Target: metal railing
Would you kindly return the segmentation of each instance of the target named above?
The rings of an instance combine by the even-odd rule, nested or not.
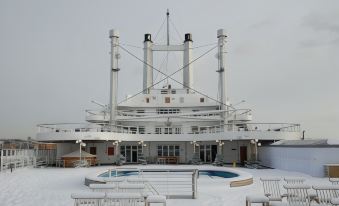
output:
[[[62,133],[69,132],[110,132],[130,134],[155,134],[159,135],[164,134],[197,134],[216,133],[220,133],[226,131],[237,131],[262,132],[266,131],[271,132],[300,132],[300,124],[286,123],[245,123],[241,122],[237,123],[233,123],[221,125],[206,126],[200,125],[201,126],[178,127],[180,126],[166,127],[167,128],[172,128],[165,133],[165,131],[159,132],[155,131],[155,126],[151,127],[143,127],[141,131],[138,126],[130,125],[120,125],[116,126],[92,124],[88,123],[80,124],[82,123],[69,123],[47,124],[41,124],[37,125],[38,133],[51,132],[58,132]],[[176,131],[175,128],[180,128],[180,130]]]
[[[0,171],[5,171],[9,169],[24,168],[22,167],[35,166],[36,164],[36,155],[35,150],[31,149],[1,149],[0,152]]]
[[[197,189],[198,169],[147,169],[125,168],[117,168],[115,169],[110,169],[107,171],[110,179],[113,170],[114,172],[113,177],[122,174],[127,171],[130,172],[135,172],[137,173],[135,177],[143,181],[148,191],[153,194],[157,194],[164,195],[168,198],[182,198],[197,199]]]

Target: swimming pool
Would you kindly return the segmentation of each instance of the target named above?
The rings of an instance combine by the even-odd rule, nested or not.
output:
[[[212,177],[231,178],[238,177],[239,175],[235,173],[227,171],[211,170],[199,170],[199,175],[207,176]],[[137,171],[118,171],[112,170],[111,173],[111,177],[115,176],[119,177],[124,176],[135,176],[139,175],[139,172]],[[107,172],[101,174],[97,177],[109,177],[109,173]],[[166,171],[156,171],[157,173],[168,172]],[[145,172],[149,172],[150,173],[155,171],[142,171],[145,173]]]

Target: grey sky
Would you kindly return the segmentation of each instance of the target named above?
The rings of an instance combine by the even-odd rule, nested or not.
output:
[[[198,1],[194,0],[186,1],[93,1],[87,0],[35,1],[0,0],[0,138],[35,136],[37,123],[84,122],[84,110],[93,107],[89,100],[95,99],[107,104],[109,89],[109,46],[108,29],[119,28],[122,43],[142,46],[143,33],[155,34],[163,21],[166,9],[170,9],[172,21],[182,36],[189,31],[193,34],[194,46],[216,42],[216,29],[225,28],[228,34],[228,47],[227,63],[229,75],[228,89],[232,103],[247,100],[240,106],[253,109],[254,122],[287,122],[300,123],[306,132],[306,137],[323,138],[339,137],[337,128],[339,124],[339,1],[285,1]],[[142,64],[122,51],[121,70],[119,77],[119,98],[138,92],[142,86]],[[194,78],[195,88],[216,97],[217,83],[215,51],[194,64]],[[138,56],[142,58],[142,50],[126,47]],[[174,62],[167,71],[174,71],[179,66]],[[196,57],[208,48],[195,50]],[[173,41],[179,38],[173,30]]]

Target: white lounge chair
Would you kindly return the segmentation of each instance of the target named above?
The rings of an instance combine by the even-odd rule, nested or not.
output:
[[[110,177],[108,178],[104,178],[104,181],[108,184],[114,184],[117,188],[119,185],[119,184],[125,181],[125,178],[123,177]]]
[[[281,189],[280,183],[281,179],[279,178],[260,178],[261,182],[262,182],[265,196],[267,196],[269,199],[269,201],[282,201],[283,197],[286,197],[286,194],[282,194]]]
[[[299,177],[285,177],[284,180],[286,183],[287,184],[297,184],[301,185],[299,184],[304,184],[306,180],[305,178]]]
[[[158,204],[160,203],[164,206],[166,206],[166,196],[160,195],[149,195],[146,199],[146,204],[144,205],[149,206],[152,204],[150,203],[154,203]]]
[[[329,177],[329,181],[334,185],[339,185],[339,178],[333,178]]]
[[[118,186],[119,193],[120,192],[125,192],[140,193],[144,193],[145,188],[145,184],[133,184],[127,183],[123,183]]]
[[[114,192],[114,191],[116,188],[117,187],[113,184],[90,184],[89,187],[93,192],[106,192],[106,193],[110,192]]]
[[[246,196],[246,206],[251,206],[252,203],[259,203],[263,205],[264,206],[269,206],[269,198],[267,196],[261,195],[250,195]]]
[[[106,195],[105,200],[105,206],[140,206],[144,205],[144,197],[139,193],[110,193]]]
[[[143,184],[147,182],[148,182],[148,180],[144,178],[127,178],[127,182],[130,183],[136,184],[135,183],[139,184]]]
[[[331,200],[335,198],[339,198],[339,185],[325,185],[321,186],[313,186],[313,188],[316,192],[317,196],[317,199],[316,199],[319,204],[323,206],[328,206],[332,205],[331,202]]]
[[[72,193],[71,198],[75,200],[74,205],[77,206],[103,206],[104,204],[105,193],[99,193],[88,192],[84,193],[79,193],[73,194]]]
[[[287,199],[288,205],[293,206],[309,206],[311,205],[311,201],[308,191],[311,187],[307,185],[301,184],[303,185],[299,185],[295,184],[297,185],[284,185],[284,187],[287,191]]]

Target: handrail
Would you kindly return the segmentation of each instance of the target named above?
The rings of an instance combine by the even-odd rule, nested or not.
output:
[[[149,192],[156,194],[166,195],[167,197],[176,196],[189,197],[193,199],[197,199],[197,187],[198,169],[148,169],[132,168],[128,168],[122,167],[124,168],[111,168],[107,170],[108,176],[110,178],[114,178],[111,174],[112,171],[115,171],[116,176],[119,171],[123,171],[136,172],[138,173],[138,179],[147,180],[143,183],[148,187]]]
[[[166,134],[195,134],[216,133],[220,133],[226,131],[245,131],[247,132],[252,131],[261,132],[259,131],[282,132],[300,132],[300,124],[288,123],[255,123],[235,122],[233,123],[224,124],[218,125],[206,126],[202,125],[190,126],[183,126],[185,127],[175,125],[167,127],[161,127],[163,131],[162,133],[155,131],[155,127],[139,127],[135,125],[101,125],[92,123],[68,123],[46,124],[41,124],[37,125],[39,133],[48,132],[113,132],[117,133],[140,134],[159,134],[157,135]],[[168,130],[165,134],[165,128],[171,128],[171,131]],[[181,129],[176,132],[175,129],[177,128]]]

